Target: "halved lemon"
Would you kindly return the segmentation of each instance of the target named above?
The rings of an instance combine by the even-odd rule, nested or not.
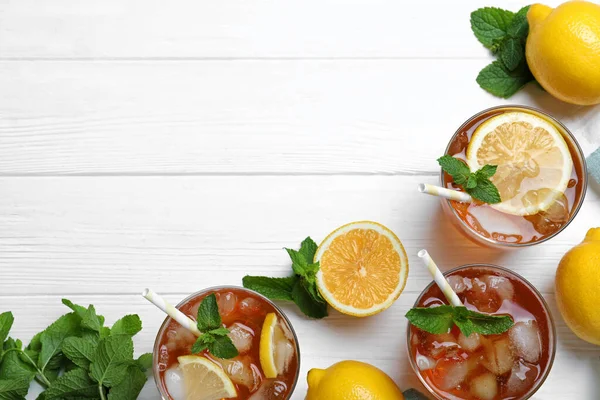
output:
[[[278,374],[275,359],[275,348],[274,339],[275,329],[277,325],[277,317],[275,313],[268,313],[263,323],[260,340],[260,346],[259,350],[260,354],[260,363],[266,378],[276,378]]]
[[[225,398],[232,398],[237,397],[237,392],[233,383],[220,366],[202,356],[188,355],[178,357],[179,366],[183,373],[184,382],[185,386],[186,400],[215,400]]]
[[[317,274],[317,286],[324,299],[335,309],[345,314],[361,317],[376,314],[388,308],[397,299],[404,288],[408,273],[408,259],[402,244],[395,234],[389,229],[378,223],[370,221],[359,221],[342,226],[328,235],[318,248],[315,255],[315,261],[320,261],[320,268]]]
[[[502,202],[491,206],[500,211],[515,215],[532,215],[546,210],[565,192],[571,176],[573,163],[568,146],[558,129],[551,123],[538,115],[527,112],[516,111],[501,114],[491,118],[480,125],[475,131],[467,149],[467,162],[472,172],[487,164],[499,166],[491,180],[498,188]]]

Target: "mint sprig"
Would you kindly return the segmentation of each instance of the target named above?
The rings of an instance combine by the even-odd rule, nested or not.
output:
[[[219,311],[215,293],[212,293],[203,299],[199,307],[197,315],[197,325],[202,334],[192,346],[192,353],[198,353],[207,349],[215,357],[228,359],[235,357],[239,354],[237,349],[228,335],[230,331],[222,326],[222,320]]]
[[[243,281],[244,287],[255,291],[273,300],[280,300],[293,301],[300,309],[303,313],[309,317],[319,319],[328,316],[327,304],[320,294],[316,284],[316,275],[319,270],[319,262],[313,262],[316,251],[318,246],[309,236],[302,242],[299,250],[285,248],[292,261],[292,269],[294,273],[291,277],[277,278],[261,276],[244,276]]]
[[[433,334],[447,333],[455,324],[464,335],[468,337],[473,333],[478,333],[484,335],[494,335],[503,333],[510,329],[514,323],[511,317],[506,315],[492,315],[484,314],[469,310],[463,306],[456,307],[448,305],[440,305],[442,306],[425,308],[417,307],[411,309],[405,315],[409,322],[420,329]]]
[[[474,198],[483,202],[490,204],[496,204],[501,202],[501,197],[496,186],[492,183],[490,179],[497,171],[497,166],[490,165],[486,165],[474,172],[471,172],[468,166],[462,161],[449,155],[444,155],[437,160],[442,169],[452,177],[455,183],[463,187],[466,192]]]
[[[498,97],[509,98],[526,84],[534,79],[527,65],[525,57],[525,45],[529,30],[527,18],[527,12],[530,6],[525,6],[516,13],[498,8],[492,7],[481,8],[471,13],[471,28],[477,39],[488,49],[497,56],[498,60],[493,62],[480,71],[476,81],[483,89]]]

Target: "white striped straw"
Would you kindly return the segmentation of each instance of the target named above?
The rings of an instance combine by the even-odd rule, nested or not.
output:
[[[469,203],[473,201],[472,197],[468,194],[464,192],[449,189],[438,186],[427,184],[421,183],[418,187],[419,192],[441,197],[460,202]]]
[[[436,283],[450,303],[454,306],[464,306],[460,300],[457,295],[453,290],[450,285],[441,272],[429,254],[425,249],[421,249],[417,254],[423,261],[433,278]]]
[[[151,290],[146,288],[141,295],[164,312],[176,321],[182,326],[187,329],[193,333],[197,336],[200,336],[202,333],[198,330],[196,322],[191,319],[176,308],[170,304],[159,295]]]

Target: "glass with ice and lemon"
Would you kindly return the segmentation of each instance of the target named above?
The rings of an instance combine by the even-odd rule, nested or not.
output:
[[[246,400],[284,400],[290,398],[298,379],[300,359],[297,337],[288,319],[276,305],[262,295],[247,289],[236,287],[219,287],[204,290],[190,295],[175,307],[195,321],[204,315],[209,322],[214,319],[209,312],[203,312],[202,308],[210,309],[207,305],[209,298],[214,295],[219,318],[211,331],[215,332],[208,341],[220,341],[221,332],[231,339],[218,346],[210,344],[194,348],[198,338],[189,330],[170,317],[166,318],[157,335],[154,347],[154,378],[163,400],[209,400],[227,398]],[[232,353],[227,351],[227,342],[232,343],[235,348]]]
[[[501,106],[482,111],[471,118],[462,125],[451,139],[445,154],[463,160],[471,171],[476,171],[487,165],[497,166],[496,172],[490,179],[498,190],[501,201],[495,204],[474,201],[470,203],[442,199],[443,208],[461,232],[478,243],[500,247],[516,247],[532,245],[549,239],[562,231],[575,216],[584,199],[587,182],[585,159],[575,138],[559,121],[536,109],[520,106]],[[441,177],[442,187],[462,191],[464,187],[456,184],[448,173],[442,171]]]

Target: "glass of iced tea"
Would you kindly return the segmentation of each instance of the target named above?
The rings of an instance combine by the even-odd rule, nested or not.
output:
[[[258,293],[244,288],[232,286],[221,286],[202,290],[187,297],[175,307],[192,319],[196,320],[198,309],[203,299],[214,293],[223,325],[229,330],[229,335],[239,354],[235,357],[228,359],[217,358],[205,349],[197,355],[206,359],[225,372],[235,387],[238,397],[228,397],[243,400],[284,400],[290,398],[298,378],[300,367],[300,354],[297,337],[287,317],[273,302]],[[171,318],[167,316],[160,329],[155,340],[153,356],[153,372],[155,381],[163,400],[196,400],[189,393],[191,382],[186,382],[186,374],[182,372],[180,362],[192,353],[192,346],[196,340],[196,336]],[[273,361],[278,376],[268,379],[261,365],[261,338],[264,324],[267,317],[273,322],[269,331],[272,338]],[[205,391],[198,399],[204,399],[208,395]]]
[[[423,384],[435,398],[443,400],[475,399],[488,400],[528,399],[535,393],[545,380],[552,366],[555,354],[556,338],[554,323],[546,303],[540,293],[524,278],[503,267],[482,264],[462,266],[448,271],[444,275],[465,306],[471,310],[494,315],[509,315],[514,321],[512,328],[500,335],[481,335],[475,332],[466,338],[456,326],[443,334],[431,334],[409,324],[407,332],[408,353],[412,367]],[[432,283],[421,293],[414,307],[433,307],[448,303],[438,286]]]
[[[573,136],[564,125],[544,112],[524,106],[501,106],[485,110],[468,119],[457,131],[449,142],[445,154],[461,159],[469,166],[472,172],[487,164],[498,166],[496,173],[490,179],[496,186],[501,196],[501,203],[489,204],[480,202],[464,203],[442,199],[442,207],[451,218],[454,225],[469,238],[478,243],[501,248],[529,246],[548,240],[563,230],[576,215],[584,199],[587,185],[586,163],[581,149]],[[463,191],[462,187],[454,183],[450,175],[442,171],[441,182],[443,187]]]

